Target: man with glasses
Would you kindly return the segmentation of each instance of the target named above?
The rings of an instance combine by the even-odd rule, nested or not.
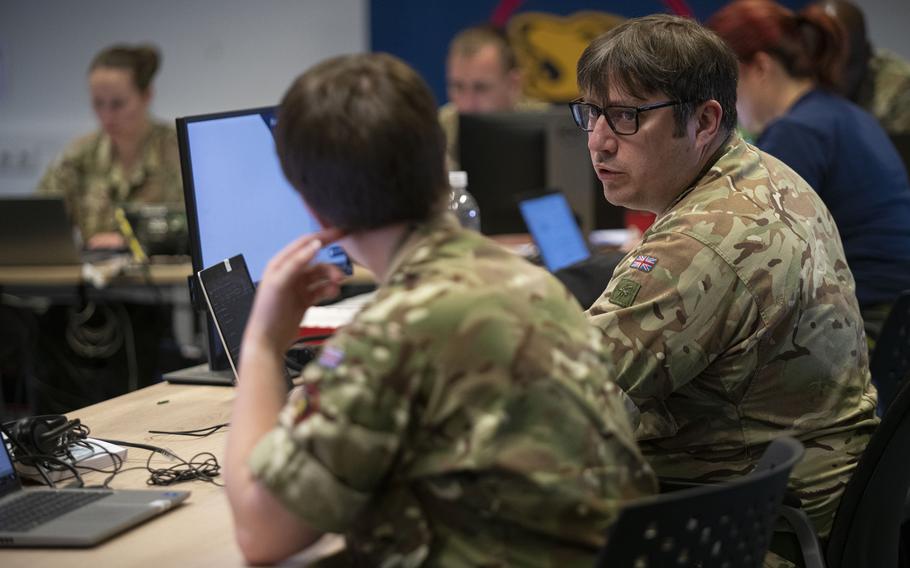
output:
[[[402,61],[385,54],[359,54],[331,58],[309,69],[292,84],[282,100],[275,135],[277,153],[287,178],[326,229],[293,242],[273,258],[265,270],[245,332],[238,385],[226,455],[226,485],[241,550],[252,564],[271,564],[284,559],[326,532],[346,534],[346,551],[331,566],[591,566],[623,502],[655,492],[656,480],[637,449],[620,391],[604,374],[600,334],[590,326],[578,305],[550,275],[460,224],[442,208],[447,191],[443,140],[431,91],[419,75]],[[285,401],[282,357],[309,305],[336,293],[341,273],[329,265],[310,263],[323,243],[336,239],[355,260],[370,269],[381,283],[374,299],[324,345],[319,358],[304,369],[301,383]]]
[[[795,436],[806,445],[806,457],[794,470],[790,485],[822,534],[827,533],[841,493],[877,422],[874,413],[876,394],[871,384],[862,321],[837,229],[827,209],[810,187],[786,165],[743,141],[736,131],[737,59],[719,38],[694,22],[669,16],[651,16],[627,22],[593,41],[577,63],[581,100],[571,103],[573,118],[587,134],[591,159],[607,200],[615,205],[654,212],[658,216],[638,247],[621,260],[605,292],[586,313],[607,336],[609,373],[629,395],[642,413],[636,435],[659,476],[709,482],[739,476],[751,469],[769,441],[784,434]]]

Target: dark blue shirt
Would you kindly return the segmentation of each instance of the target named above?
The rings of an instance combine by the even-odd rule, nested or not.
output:
[[[901,291],[910,288],[910,185],[904,164],[887,135],[872,116],[847,100],[822,90],[813,90],[798,100],[784,116],[769,124],[757,141],[757,146],[788,164],[814,188],[830,210],[841,236],[847,261],[856,281],[858,299],[861,307],[892,302]]]

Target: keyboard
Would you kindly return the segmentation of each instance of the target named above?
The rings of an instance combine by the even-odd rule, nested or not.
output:
[[[107,491],[24,491],[0,506],[0,531],[17,532],[24,532],[102,498],[109,496],[113,492]]]

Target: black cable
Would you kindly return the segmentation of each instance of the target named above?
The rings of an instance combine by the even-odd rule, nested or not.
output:
[[[77,468],[82,468],[101,473],[110,473],[100,487],[109,488],[110,483],[116,475],[122,471],[122,467],[124,463],[124,459],[119,455],[112,452],[102,444],[94,444],[86,440],[81,440],[73,443],[74,444],[92,450],[94,453],[96,449],[100,449],[110,457],[112,465],[112,469],[108,471],[103,469],[85,465],[79,465],[74,459]]]
[[[16,421],[0,424],[0,429],[8,442],[10,446],[15,446],[16,449],[12,453],[14,459],[19,460],[20,455],[28,456],[29,452],[16,438],[12,436],[8,429],[9,425],[15,422]],[[51,488],[55,487],[54,482],[50,479],[39,465],[32,466],[38,471],[46,485]]]
[[[95,438],[96,439],[105,442],[117,445],[129,447],[133,447],[147,450],[153,453],[160,453],[167,457],[180,460],[181,458],[168,449],[147,444],[123,441],[111,439]]]
[[[196,437],[205,437],[214,433],[223,428],[228,427],[230,423],[228,422],[207,427],[191,430],[174,431],[154,430],[148,430],[148,433],[154,434],[175,435],[182,435]]]
[[[87,302],[82,309],[69,308],[65,334],[66,343],[75,354],[88,359],[107,359],[113,356],[123,344],[124,340],[123,330],[119,326],[113,309],[106,305]]]
[[[33,453],[8,432],[9,422],[0,426],[6,436],[16,447],[14,454],[15,460],[23,465],[34,468],[41,476],[46,485],[52,488],[56,487],[56,483],[50,479],[45,471],[57,471],[70,470],[80,487],[85,487],[84,481],[79,473],[79,469],[101,472],[110,474],[101,486],[107,489],[110,482],[122,467],[123,459],[118,455],[113,453],[106,447],[86,441],[90,429],[85,425],[80,423],[61,435],[62,455]],[[70,450],[73,445],[86,448],[94,452],[99,449],[111,457],[112,469],[108,470],[80,464]]]
[[[139,376],[137,352],[137,348],[134,331],[131,318],[128,312],[122,303],[115,303],[115,312],[122,327],[124,338],[123,343],[126,357],[128,373],[128,393],[138,389]]]
[[[124,459],[101,444],[96,444],[86,439],[91,430],[87,426],[80,424],[66,433],[60,443],[62,447],[61,455],[33,454],[8,432],[8,424],[0,424],[0,429],[15,448],[13,454],[16,460],[23,465],[32,467],[38,472],[49,487],[56,487],[55,483],[49,478],[44,470],[55,471],[70,470],[80,487],[86,487],[79,469],[108,474],[100,487],[108,489],[110,483],[119,472],[143,468],[138,467],[123,469]],[[200,452],[187,461],[167,449],[147,444],[108,439],[95,438],[94,440],[111,444],[148,450],[150,452],[144,468],[150,473],[147,485],[165,486],[184,481],[200,480],[224,487],[214,479],[219,476],[221,467],[215,455],[210,452]],[[94,451],[99,449],[111,458],[111,469],[105,469],[79,464],[70,449],[74,445]],[[230,424],[224,423],[194,430],[169,432],[161,431],[151,431],[161,433],[202,437],[207,436]],[[155,452],[180,462],[169,467],[154,468],[150,465]]]
[[[78,483],[78,487],[84,487],[84,482],[76,466],[72,462],[53,455],[45,454],[28,454],[24,456],[17,456],[16,460],[26,466],[33,467],[40,472],[42,464],[38,462],[44,462],[43,466],[52,471],[62,471],[62,469],[67,469],[72,473]],[[56,483],[43,476],[49,483],[49,487],[56,487]],[[64,467],[60,468],[49,466],[47,462],[52,462]]]
[[[150,451],[146,464],[146,469],[150,472],[150,477],[147,481],[147,485],[168,485],[179,482],[197,480],[209,482],[220,487],[224,485],[215,481],[214,477],[219,476],[221,467],[216,458],[211,452],[201,452],[195,455],[187,461],[167,449],[147,444],[120,441],[116,440],[95,438],[102,441],[123,446],[140,448]],[[176,459],[179,463],[166,468],[152,468],[151,459],[155,453],[159,453],[169,458]],[[195,461],[201,456],[210,456],[201,462]]]
[[[147,468],[150,473],[150,477],[147,481],[147,485],[166,486],[185,481],[199,480],[211,483],[222,488],[223,484],[218,483],[214,478],[220,475],[220,465],[212,452],[200,452],[187,461],[177,458],[181,463],[165,468],[151,468],[151,462],[152,454],[148,455]],[[204,460],[196,461],[200,458],[207,456]]]

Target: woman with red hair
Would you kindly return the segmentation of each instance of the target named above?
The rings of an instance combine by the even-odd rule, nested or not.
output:
[[[770,0],[737,0],[724,7],[708,20],[707,26],[723,38],[740,59],[736,107],[740,124],[756,137],[756,145],[793,168],[815,189],[828,207],[838,227],[848,263],[856,281],[856,292],[870,338],[875,338],[891,304],[901,291],[910,288],[910,184],[900,157],[884,131],[870,114],[833,92],[844,57],[844,33],[837,22],[817,6],[810,6],[798,14]]]

